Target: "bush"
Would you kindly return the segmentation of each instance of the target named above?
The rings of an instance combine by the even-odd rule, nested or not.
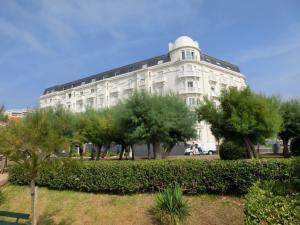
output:
[[[294,156],[300,156],[300,136],[296,137],[291,140],[290,147],[291,154]]]
[[[246,154],[246,148],[241,145],[235,143],[231,141],[226,141],[222,143],[219,148],[219,152],[220,158],[224,160],[228,160],[243,159],[247,157]]]
[[[37,183],[40,186],[46,186],[54,189],[63,190],[67,189],[72,190],[90,192],[127,193],[142,192],[151,192],[160,191],[175,184],[179,184],[183,189],[185,193],[194,194],[200,193],[231,194],[244,194],[252,184],[258,180],[285,179],[291,177],[291,171],[288,160],[254,160],[248,161],[244,160],[230,161],[175,160],[123,161],[80,161],[76,160],[66,161],[55,160],[42,165]],[[14,184],[19,184],[24,185],[30,183],[30,177],[26,172],[23,165],[15,165],[10,170],[10,182]]]
[[[156,195],[156,206],[154,210],[156,222],[159,224],[167,224],[172,225],[183,224],[186,220],[190,213],[189,214],[190,209],[186,200],[184,200],[182,189],[177,185],[173,188],[168,188],[165,190],[161,192]]]
[[[245,216],[245,224],[247,225],[266,224],[264,225],[283,224],[287,224],[291,225],[295,224],[300,224],[300,194],[295,190],[295,186],[290,182],[267,181],[269,182],[257,182],[254,186],[250,188],[249,192],[246,196],[246,201],[244,210]]]

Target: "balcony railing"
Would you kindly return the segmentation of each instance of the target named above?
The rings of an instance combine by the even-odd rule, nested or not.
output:
[[[196,93],[201,93],[201,89],[197,87],[186,87],[184,88],[183,88],[179,90],[179,94],[183,94]]]
[[[220,83],[225,84],[227,85],[228,83],[228,79],[227,79],[223,77],[220,78]]]
[[[198,71],[181,71],[177,72],[179,78],[190,77],[198,77],[200,76],[200,72]]]
[[[217,82],[217,77],[214,75],[210,75],[209,77],[209,81],[216,82]]]
[[[134,84],[132,83],[128,84],[127,83],[124,87],[124,90],[129,90],[134,89]]]
[[[144,86],[146,84],[145,80],[139,80],[138,83],[139,86]]]
[[[165,83],[166,81],[165,77],[164,76],[160,76],[160,77],[154,79],[153,82],[154,83]]]

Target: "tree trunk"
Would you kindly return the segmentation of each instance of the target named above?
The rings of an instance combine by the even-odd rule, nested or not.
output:
[[[147,149],[148,159],[150,159],[150,143],[147,143]]]
[[[97,144],[96,149],[96,160],[99,160],[100,158],[102,146],[100,145],[99,147]]]
[[[38,188],[35,184],[35,179],[32,179],[31,182],[31,224],[33,225],[37,225],[37,188]]]
[[[167,158],[170,154],[170,153],[175,145],[176,144],[170,144],[170,145],[166,147],[164,153],[163,158]]]
[[[132,145],[131,144],[132,156],[132,160],[136,159],[135,158],[134,149]]]
[[[154,156],[155,159],[162,159],[161,149],[160,142],[156,141],[157,142],[153,142],[153,146]]]
[[[283,155],[285,158],[289,157],[288,141],[288,140],[289,139],[282,139],[283,141]]]
[[[125,145],[122,145],[122,148],[119,155],[119,160],[122,160],[123,158],[124,151],[125,149]]]
[[[252,144],[248,137],[246,137],[245,136],[244,141],[246,147],[247,153],[248,158],[252,158],[251,159],[255,158],[254,153],[251,147],[251,143]]]

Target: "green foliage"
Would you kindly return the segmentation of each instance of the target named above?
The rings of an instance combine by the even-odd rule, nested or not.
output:
[[[265,225],[284,224],[295,225],[300,224],[300,193],[296,191],[292,183],[288,182],[278,181],[269,181],[267,182],[259,182],[254,185],[250,188],[249,192],[246,196],[246,201],[244,210],[245,216],[245,225],[267,224]]]
[[[197,109],[198,117],[199,121],[204,120],[210,124],[213,133],[217,139],[224,138],[227,140],[239,141],[244,141],[247,148],[249,157],[255,154],[253,144],[262,143],[265,139],[273,136],[279,132],[281,125],[281,117],[278,111],[279,106],[273,99],[260,95],[254,93],[248,88],[242,90],[238,90],[235,88],[230,88],[229,90],[223,91],[219,99],[220,103],[220,106],[215,106],[214,102],[207,99],[205,99],[204,104]]]
[[[243,159],[247,157],[245,147],[241,144],[237,144],[232,141],[225,141],[220,145],[219,150],[219,152],[220,158],[224,160],[228,160]]]
[[[195,115],[189,110],[184,102],[175,95],[168,95],[164,96],[156,95],[150,95],[146,93],[136,93],[123,103],[123,110],[120,110],[121,114],[119,114],[119,121],[120,126],[126,128],[127,135],[130,140],[135,143],[137,142],[152,143],[154,148],[155,156],[160,157],[160,146],[163,142],[166,151],[169,152],[177,142],[184,142],[196,136],[194,126],[196,119]]]
[[[279,134],[279,135],[282,139],[286,139],[288,140],[293,137],[299,136],[300,134],[300,100],[298,99],[292,99],[292,100],[281,102],[280,107],[280,111],[283,121],[282,128]]]
[[[186,220],[187,218],[190,214],[190,208],[189,208],[187,200],[184,199],[182,189],[177,185],[173,188],[170,187],[163,191],[158,193],[155,200],[156,204],[154,211],[156,220],[157,220],[158,224],[167,224],[172,225],[183,224]]]
[[[300,136],[296,137],[291,140],[290,147],[291,154],[294,156],[300,156]]]
[[[190,160],[169,160],[157,161],[153,160],[145,161],[85,161],[81,162],[76,160],[66,161],[55,160],[48,163],[43,163],[40,168],[40,175],[37,183],[41,186],[46,186],[54,189],[63,190],[70,190],[92,192],[127,193],[159,191],[178,183],[183,189],[185,193],[193,194],[202,193],[233,194],[244,194],[252,184],[258,180],[287,179],[291,177],[291,168],[288,160],[272,160],[264,161],[260,160],[246,161],[242,160],[232,161],[212,161]],[[24,170],[24,165],[15,165],[10,170],[10,182],[14,184],[19,184],[24,185],[30,183],[30,176]]]
[[[6,115],[4,114],[5,112],[5,108],[3,104],[1,107],[0,105],[0,122],[6,122],[8,119]]]
[[[4,204],[5,201],[5,197],[2,191],[0,189],[0,205]]]
[[[72,119],[70,114],[61,108],[52,109],[51,107],[47,109],[38,109],[27,114],[25,118],[19,122],[12,122],[0,129],[0,153],[6,155],[10,160],[19,162],[20,163],[25,163],[32,172],[36,174],[37,173],[38,165],[41,161],[48,159],[51,155],[59,152],[67,147],[72,135]]]

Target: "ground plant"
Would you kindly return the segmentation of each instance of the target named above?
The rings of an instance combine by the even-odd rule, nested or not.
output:
[[[265,182],[259,182],[254,185],[246,196],[245,211],[245,225],[267,224],[265,225],[284,224],[295,225],[300,224],[300,193],[296,191],[294,184],[287,181],[284,182],[280,181],[269,181]]]
[[[165,224],[174,225],[184,224],[190,214],[190,208],[188,204],[187,200],[184,199],[183,193],[181,188],[179,185],[175,185],[175,187],[170,187],[163,191],[156,194],[156,198],[155,201],[156,205],[154,209],[155,218],[157,223],[163,225]]]

